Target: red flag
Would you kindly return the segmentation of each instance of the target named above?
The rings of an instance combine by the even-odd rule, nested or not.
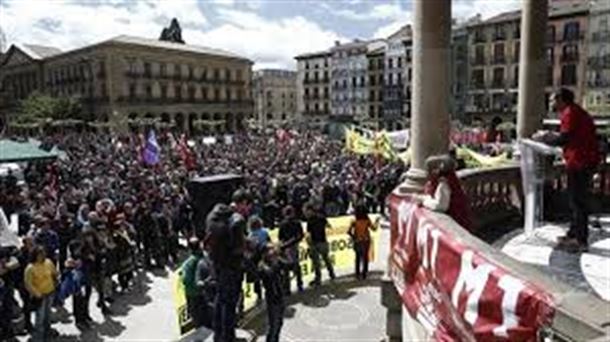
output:
[[[181,158],[185,166],[188,170],[192,170],[196,168],[197,164],[195,155],[191,149],[187,146],[185,134],[180,137],[178,144],[177,143],[176,147]]]

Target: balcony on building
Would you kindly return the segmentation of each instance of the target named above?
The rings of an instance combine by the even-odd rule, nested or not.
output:
[[[487,39],[486,35],[482,32],[478,30],[476,31],[475,32],[474,39],[474,43],[484,43],[488,40]]]
[[[568,63],[577,62],[579,59],[579,54],[577,53],[567,53],[561,55],[561,62],[564,63]]]
[[[477,66],[482,66],[486,64],[486,59],[484,57],[478,56],[471,60],[472,64],[472,65]]]
[[[607,31],[601,31],[595,32],[592,34],[591,41],[593,43],[605,43],[607,44],[610,40],[610,30],[605,30]]]
[[[506,64],[506,60],[505,55],[501,54],[502,55],[497,55],[493,56],[492,60],[493,64]]]

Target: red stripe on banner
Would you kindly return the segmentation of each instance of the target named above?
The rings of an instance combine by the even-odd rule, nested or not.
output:
[[[391,207],[391,246],[390,271],[395,286],[399,292],[408,311],[438,340],[488,341],[517,340],[522,341],[535,340],[540,328],[550,323],[554,313],[552,297],[539,287],[511,274],[476,251],[466,247],[451,233],[435,221],[427,211],[410,202],[410,197],[393,195],[390,199]]]

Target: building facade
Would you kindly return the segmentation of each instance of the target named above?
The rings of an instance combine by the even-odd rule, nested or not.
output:
[[[342,45],[338,41],[331,50],[332,56],[331,71],[332,85],[331,116],[338,121],[348,121],[365,122],[368,118],[368,89],[366,80],[368,67],[367,55],[368,51],[368,42],[356,40]]]
[[[264,128],[271,127],[279,127],[288,124],[292,125],[296,122],[297,116],[297,72],[287,70],[265,69],[254,72],[253,83],[253,89],[255,108],[255,117],[257,124]]]
[[[492,116],[512,120],[516,115],[520,49],[520,11],[505,13],[467,27],[468,39],[469,71],[466,110],[467,119],[480,119],[488,122]],[[562,2],[553,3],[549,9],[549,21],[547,29],[547,104],[549,95],[556,87],[566,87],[572,89],[575,93],[577,101],[582,101],[585,87],[586,63],[586,44],[585,35],[588,25],[588,3],[579,1],[566,3]]]
[[[383,100],[385,55],[386,47],[380,47],[367,53],[368,75],[368,91],[369,89],[368,101],[369,129],[378,129],[383,128],[383,122],[382,122],[384,115]]]
[[[406,120],[410,116],[411,94],[412,62],[412,33],[410,25],[406,25],[387,38],[387,45],[384,62],[385,67],[384,71],[383,84],[383,128],[390,130],[400,129],[406,126]]]
[[[35,90],[55,96],[75,97],[81,100],[85,111],[90,114],[92,119],[100,121],[127,122],[126,119],[157,118],[161,121],[174,124],[177,128],[186,131],[195,131],[198,122],[203,123],[202,132],[232,132],[245,127],[245,120],[253,114],[253,103],[251,95],[251,61],[228,52],[192,45],[127,36],[119,36],[106,41],[64,53],[54,53],[52,49],[41,47],[34,55],[30,49],[15,45],[9,50],[0,67],[1,98],[0,111],[6,113],[15,113],[19,101]]]
[[[468,60],[468,33],[465,25],[454,26],[452,31],[451,46],[450,73],[451,95],[449,108],[453,119],[462,120],[466,119],[465,115],[466,109],[468,70],[469,65]]]
[[[331,113],[331,95],[332,91],[331,86],[331,55],[330,51],[321,51],[323,52],[305,54],[295,57],[297,61],[297,91],[296,95],[297,99],[297,105],[298,121],[306,125],[322,125],[327,121]]]
[[[587,77],[587,90],[585,102],[585,106],[592,114],[610,116],[610,2],[606,1],[597,1],[592,5],[589,17]]]

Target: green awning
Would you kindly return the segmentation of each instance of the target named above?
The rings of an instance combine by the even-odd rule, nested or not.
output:
[[[0,139],[0,163],[17,162],[35,160],[54,159],[58,157],[60,152],[55,149],[49,152],[39,148],[41,142],[34,141],[20,142],[7,139]]]

